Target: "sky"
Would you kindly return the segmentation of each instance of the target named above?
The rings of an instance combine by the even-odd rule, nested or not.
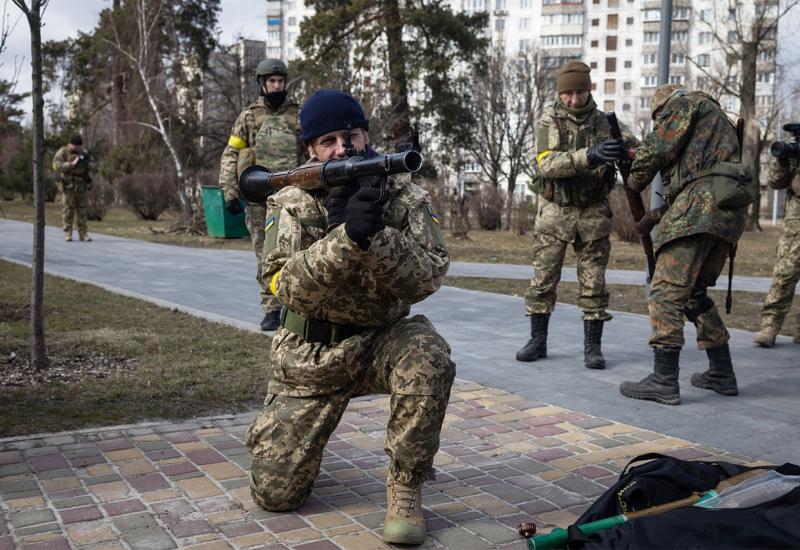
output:
[[[78,31],[90,32],[96,24],[101,10],[111,5],[111,0],[50,0],[43,19],[44,25],[42,32],[43,41],[50,40],[59,40],[76,35]],[[219,19],[220,42],[225,43],[233,43],[238,36],[263,40],[265,36],[266,3],[262,0],[221,0],[222,8]],[[7,48],[0,57],[0,79],[10,80],[14,76],[15,67],[21,67],[18,80],[17,92],[25,92],[30,90],[30,55],[29,30],[26,19],[20,16],[20,11],[7,0],[0,0],[0,15],[5,2],[11,25],[16,24],[6,44]],[[26,110],[30,110],[30,105],[26,105]]]

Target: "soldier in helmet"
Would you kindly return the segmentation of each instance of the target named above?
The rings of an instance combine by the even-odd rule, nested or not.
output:
[[[740,163],[740,144],[736,130],[715,99],[701,92],[689,92],[677,84],[666,84],[657,89],[652,104],[653,129],[636,153],[628,183],[635,190],[644,191],[658,171],[663,177],[665,206],[645,214],[636,226],[640,234],[649,233],[656,224],[660,226],[655,244],[656,262],[648,303],[652,334],[649,342],[654,352],[654,372],[638,382],[629,381],[621,383],[620,390],[624,396],[674,405],[680,404],[678,376],[680,351],[684,344],[683,327],[685,317],[696,325],[698,347],[706,351],[710,368],[691,377],[691,385],[729,396],[739,394],[728,343],[729,334],[712,299],[707,295],[707,288],[714,285],[730,253],[744,230],[747,206],[752,200],[748,186],[748,175]]]
[[[535,183],[543,200],[536,222],[533,240],[533,260],[534,274],[525,295],[526,314],[530,316],[531,338],[515,357],[520,361],[535,361],[546,357],[549,318],[556,304],[556,292],[567,247],[571,244],[576,254],[579,289],[578,306],[583,310],[584,340],[584,363],[587,368],[602,369],[606,367],[600,346],[604,323],[612,317],[606,310],[609,297],[605,283],[605,273],[610,253],[611,213],[608,197],[615,181],[615,170],[612,162],[621,158],[626,146],[622,141],[612,139],[605,114],[599,110],[591,94],[590,67],[581,62],[571,60],[558,71],[556,83],[558,95],[554,104],[537,122],[535,145],[539,176]],[[633,144],[636,140],[624,129],[626,142]]]
[[[238,178],[242,171],[251,165],[258,164],[275,171],[293,168],[304,162],[304,148],[299,137],[298,104],[287,97],[286,88],[288,73],[285,63],[278,59],[266,59],[257,66],[256,72],[259,85],[260,97],[241,112],[234,124],[226,147],[222,154],[219,179],[219,186],[223,191],[226,209],[233,214],[241,212]],[[281,305],[269,291],[261,275],[261,255],[264,239],[265,204],[247,204],[245,208],[246,221],[257,260],[257,278],[261,287],[260,294],[264,317],[261,322],[261,329],[267,332],[278,329]]]
[[[52,167],[57,176],[58,188],[62,192],[63,206],[63,228],[65,241],[69,242],[73,241],[73,219],[77,218],[77,224],[80,241],[92,241],[88,234],[87,219],[87,199],[86,194],[91,186],[91,178],[89,172],[89,154],[83,147],[82,137],[76,134],[71,137],[68,144],[59,149],[54,156],[52,163]]]
[[[433,464],[455,371],[448,345],[425,316],[410,314],[410,306],[438,290],[449,267],[449,258],[426,192],[406,178],[392,177],[385,182],[387,192],[355,184],[307,191],[288,186],[269,198],[265,245],[262,260],[264,277],[286,308],[271,348],[267,393],[262,410],[247,430],[245,441],[252,454],[250,494],[261,507],[272,512],[297,509],[309,496],[322,461],[324,448],[352,397],[372,393],[390,394],[385,450],[390,459],[387,480],[387,507],[383,537],[388,543],[419,544],[425,540],[425,522],[421,505],[423,481],[433,477]],[[306,101],[300,115],[303,141],[307,143],[312,162],[345,158],[348,142],[363,157],[377,154],[369,147],[369,123],[358,100],[340,90],[319,90]]]

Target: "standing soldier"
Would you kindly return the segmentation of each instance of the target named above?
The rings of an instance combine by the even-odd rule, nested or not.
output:
[[[693,374],[690,382],[696,387],[713,390],[723,395],[738,395],[728,342],[729,335],[713,301],[707,294],[707,288],[714,285],[730,253],[744,230],[747,215],[746,206],[752,201],[749,176],[740,163],[740,144],[736,130],[715,99],[701,92],[690,93],[676,84],[666,84],[657,89],[652,101],[653,130],[638,150],[632,166],[628,184],[637,191],[644,190],[659,170],[664,182],[664,207],[647,213],[636,226],[640,234],[648,233],[661,220],[655,244],[656,264],[649,295],[649,312],[652,334],[649,342],[654,351],[654,372],[639,382],[623,382],[619,389],[624,396],[674,405],[680,404],[678,377],[680,351],[684,344],[683,328],[684,316],[696,325],[698,348],[706,350],[710,365],[708,371]]]
[[[238,177],[244,169],[254,164],[265,166],[271,171],[276,171],[293,168],[304,162],[304,150],[299,137],[298,104],[287,98],[286,85],[288,74],[286,65],[280,59],[266,59],[257,66],[256,72],[260,90],[260,98],[241,112],[234,124],[226,147],[221,158],[219,185],[223,190],[226,209],[233,215],[241,212]],[[257,278],[259,282],[262,308],[265,313],[260,328],[266,332],[278,329],[281,305],[270,292],[261,275],[261,256],[264,240],[264,223],[266,215],[266,205],[248,203],[245,208],[246,221],[257,260]]]
[[[777,158],[771,167],[768,185],[774,189],[787,189],[786,194],[784,217],[784,232],[779,241],[777,249],[777,258],[773,274],[773,281],[762,310],[761,328],[754,338],[755,343],[764,347],[772,347],[791,306],[796,286],[800,277],[800,158],[791,155]],[[794,343],[800,343],[800,323],[798,323],[794,337]]]
[[[251,492],[256,504],[271,512],[297,509],[309,495],[321,465],[324,448],[352,397],[372,393],[391,394],[385,448],[390,459],[387,483],[387,509],[383,537],[387,543],[421,544],[425,537],[425,523],[421,505],[423,481],[433,478],[433,462],[455,372],[448,345],[423,315],[409,317],[410,307],[439,289],[450,263],[427,193],[404,177],[391,177],[385,191],[355,184],[305,191],[290,186],[269,197],[265,247],[262,260],[264,277],[286,308],[272,344],[267,393],[262,410],[247,431],[245,441],[252,454]],[[303,138],[313,162],[345,157],[349,141],[359,156],[375,155],[369,146],[368,121],[357,99],[339,90],[319,90],[305,102],[300,116]]]
[[[533,239],[533,260],[534,274],[525,295],[526,314],[530,316],[531,338],[515,357],[520,361],[534,361],[547,356],[547,338],[549,319],[556,303],[556,292],[567,247],[570,242],[576,254],[579,291],[578,306],[583,310],[585,367],[596,369],[605,369],[605,360],[600,349],[604,322],[613,318],[606,310],[608,303],[605,274],[610,252],[611,213],[608,196],[615,182],[615,168],[611,163],[621,158],[625,151],[625,143],[612,139],[605,114],[599,110],[591,95],[590,69],[586,64],[571,60],[558,71],[556,83],[558,95],[554,105],[537,121],[535,145],[539,175],[537,191],[543,199],[536,221]],[[626,131],[626,140],[632,144],[636,141]]]
[[[69,144],[61,147],[53,157],[52,167],[56,174],[58,189],[62,192],[63,210],[63,228],[65,241],[69,242],[73,240],[72,235],[73,219],[76,218],[80,241],[92,241],[88,234],[87,219],[87,199],[86,194],[91,186],[91,178],[89,172],[89,153],[82,148],[83,143],[80,135],[75,135],[70,138]]]

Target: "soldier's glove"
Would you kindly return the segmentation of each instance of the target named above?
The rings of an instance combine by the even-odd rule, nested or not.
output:
[[[225,208],[230,214],[235,215],[241,213],[242,209],[240,201],[238,198],[234,198],[225,202]]]
[[[354,185],[340,185],[332,188],[327,198],[325,199],[324,204],[327,210],[327,218],[328,230],[345,222],[345,213],[349,199],[356,193],[358,187]]]
[[[668,208],[665,204],[659,208],[653,209],[645,213],[639,221],[634,223],[637,233],[642,236],[650,234],[652,230],[658,223]]]
[[[626,153],[623,142],[619,139],[613,139],[598,143],[589,147],[587,151],[587,158],[590,166],[595,167],[607,162],[614,162],[623,159]]]
[[[383,229],[385,225],[383,217],[384,213],[383,206],[388,198],[388,194],[380,203],[381,190],[362,186],[352,196],[347,203],[345,229],[347,236],[362,249],[366,251],[369,247],[369,238]]]

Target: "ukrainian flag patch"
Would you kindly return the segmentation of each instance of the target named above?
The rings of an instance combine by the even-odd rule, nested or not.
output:
[[[266,219],[265,224],[265,230],[264,228],[265,233],[273,226],[276,220],[275,216],[271,215]]]
[[[426,205],[427,210],[431,218],[437,225],[440,224],[439,217],[435,214],[430,205]]]

